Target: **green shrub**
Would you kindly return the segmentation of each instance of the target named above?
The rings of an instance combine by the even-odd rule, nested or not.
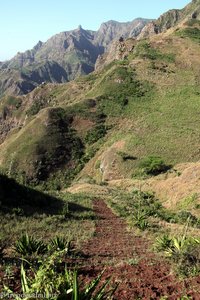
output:
[[[47,252],[47,246],[40,240],[35,239],[33,236],[29,236],[26,232],[26,234],[22,235],[16,243],[14,247],[14,250],[19,254],[24,256],[36,254],[43,254]]]
[[[8,96],[7,99],[6,104],[10,106],[14,106],[18,109],[21,105],[22,104],[22,100],[19,98],[14,97],[12,96]]]
[[[188,245],[186,249],[182,255],[179,259],[178,266],[178,272],[183,276],[187,276],[185,277],[191,276],[195,276],[199,275],[200,271],[200,247],[199,243],[193,243],[195,244]]]
[[[107,131],[106,126],[102,124],[99,124],[97,125],[92,129],[87,132],[85,139],[86,143],[91,144],[95,143],[96,142],[100,139],[106,135]]]
[[[165,172],[171,168],[171,166],[165,164],[164,160],[162,158],[155,156],[150,156],[145,158],[140,162],[139,167],[148,175],[157,175],[161,173]]]
[[[190,27],[176,31],[176,35],[182,38],[189,38],[193,41],[199,43],[200,43],[200,29],[199,29],[195,27],[192,28]]]
[[[95,169],[99,169],[101,164],[101,160],[97,160],[95,165]]]
[[[160,219],[165,221],[169,223],[178,223],[179,221],[179,219],[176,213],[162,207],[157,213],[157,215]]]
[[[189,220],[189,222],[191,225],[195,225],[198,224],[198,218],[196,216],[192,215],[192,213],[188,211],[181,211],[177,213],[178,220],[179,222],[184,224],[185,223]]]
[[[174,62],[175,60],[175,55],[172,53],[165,53],[159,52],[161,51],[157,49],[152,47],[147,41],[140,41],[136,46],[134,52],[135,56],[138,56],[142,58],[146,58],[154,61],[155,60],[159,60],[167,62]]]
[[[34,102],[31,107],[27,110],[27,115],[29,116],[33,116],[37,114],[44,106],[42,103],[37,101],[38,102]]]

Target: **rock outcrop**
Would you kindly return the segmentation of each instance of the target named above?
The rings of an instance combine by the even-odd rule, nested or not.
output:
[[[169,29],[179,24],[179,23],[186,22],[189,20],[194,19],[200,19],[200,1],[198,0],[193,0],[192,2],[187,5],[187,6],[180,10],[178,9],[173,9],[163,14],[155,21],[153,21],[147,24],[141,31],[137,38],[140,39],[147,38],[153,35],[165,32]]]
[[[122,35],[124,38],[131,37],[135,37],[140,33],[142,29],[149,21],[145,19],[137,19],[132,22],[122,23],[114,21],[110,21],[103,23],[98,31],[85,30],[80,26],[74,30],[60,33],[52,37],[43,44],[40,40],[34,48],[23,53],[18,53],[15,57],[8,61],[0,63],[0,98],[4,93],[18,95],[26,94],[32,90],[43,82],[63,83],[72,80],[82,74],[88,74],[94,70],[94,66],[98,56],[104,53],[114,39],[119,39]]]

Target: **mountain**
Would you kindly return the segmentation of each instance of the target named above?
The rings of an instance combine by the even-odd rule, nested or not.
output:
[[[141,39],[146,38],[159,33],[165,32],[169,29],[181,23],[186,22],[191,19],[195,20],[199,20],[200,18],[200,9],[199,4],[200,6],[200,1],[198,0],[194,0],[182,9],[174,9],[170,10],[162,15],[155,21],[153,21],[146,25],[138,36],[138,39]]]
[[[59,188],[68,185],[75,177],[77,181],[101,182],[117,180],[128,180],[140,173],[140,163],[143,158],[150,156],[159,156],[166,162],[167,166],[174,166],[181,163],[194,163],[200,159],[199,145],[200,131],[200,121],[199,117],[200,109],[199,99],[200,91],[199,61],[200,41],[200,21],[191,14],[193,2],[182,11],[189,11],[185,18],[167,31],[141,40],[131,38],[118,40],[109,45],[105,54],[99,58],[94,72],[63,84],[49,83],[41,85],[25,96],[3,96],[0,103],[0,165],[2,172],[9,176],[16,178],[20,183],[45,184]],[[195,12],[199,8],[196,1]],[[41,50],[43,45],[38,45]],[[176,171],[172,176],[176,176]]]
[[[108,37],[102,33],[101,42],[107,51],[98,58],[95,64],[95,70],[86,76],[80,76],[69,82],[41,84],[26,95],[4,95],[0,102],[0,209],[2,224],[2,236],[0,240],[1,272],[6,281],[5,285],[20,292],[20,275],[21,255],[11,251],[13,246],[27,248],[20,235],[27,232],[27,241],[31,240],[36,246],[41,242],[58,245],[64,243],[63,236],[73,243],[68,256],[59,252],[59,262],[57,270],[67,262],[71,268],[77,260],[82,283],[90,279],[84,279],[84,274],[91,270],[91,281],[95,274],[104,270],[104,277],[100,277],[100,284],[105,287],[105,278],[112,272],[116,278],[116,282],[126,281],[126,285],[120,284],[114,299],[150,299],[166,299],[166,297],[176,299],[199,299],[199,272],[200,268],[199,249],[200,205],[200,62],[200,22],[198,12],[200,8],[200,1],[193,1],[180,12],[164,14],[164,25],[157,34],[149,34],[146,38],[135,39],[128,35],[109,43],[107,42],[113,31],[106,30]],[[4,270],[4,262],[15,263],[10,281]],[[34,256],[26,255],[37,264],[37,259],[48,258],[50,251],[41,256],[38,251]],[[51,282],[59,288],[57,277],[51,276]],[[24,273],[29,274],[30,264],[24,264]],[[112,256],[114,239],[117,251],[115,257]],[[36,285],[31,276],[29,290]],[[46,280],[47,274],[42,264],[42,269]],[[38,47],[40,52],[44,45],[40,43]],[[133,243],[129,244],[129,237],[133,238]],[[128,249],[125,254],[122,244]],[[110,225],[117,228],[114,233]],[[40,275],[42,285],[44,280]],[[118,275],[125,270],[121,277]]]
[[[32,90],[43,82],[48,82],[63,83],[69,81],[82,74],[88,74],[94,70],[94,65],[98,56],[103,53],[104,53],[114,39],[119,39],[121,35],[125,38],[130,37],[135,37],[140,33],[142,29],[149,21],[145,19],[137,19],[131,22],[123,23],[112,21],[103,23],[98,31],[85,30],[80,26],[76,29],[71,31],[63,32],[52,37],[45,43],[39,42],[34,48],[23,53],[18,53],[15,57],[10,60],[0,64],[0,96],[5,93],[9,94],[18,95],[26,94]]]
[[[103,46],[106,50],[113,40],[117,40],[121,37],[125,38],[133,37],[133,38],[138,36],[144,27],[151,20],[139,18],[131,22],[122,23],[114,21],[109,21],[101,25],[99,30],[96,32],[95,37],[95,44],[98,45],[98,44]]]

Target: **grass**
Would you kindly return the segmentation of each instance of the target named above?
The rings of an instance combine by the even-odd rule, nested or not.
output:
[[[110,288],[110,278],[106,279],[103,283],[101,283],[103,272],[98,276],[92,280],[89,284],[80,287],[80,283],[78,279],[78,274],[76,270],[74,271],[67,270],[67,267],[63,268],[62,263],[62,259],[64,259],[64,252],[54,253],[54,254],[47,258],[46,262],[40,262],[39,267],[37,268],[31,265],[31,269],[32,275],[29,270],[28,271],[22,262],[21,266],[21,289],[25,297],[24,299],[29,300],[33,298],[28,295],[45,295],[45,298],[50,298],[53,300],[57,300],[66,298],[73,300],[96,300],[111,299],[117,287]],[[3,290],[6,296],[13,295],[16,300],[22,299],[8,286],[4,284]]]
[[[20,181],[24,183],[34,183],[38,184],[39,181],[46,180],[50,174],[56,171],[64,165],[67,165],[68,162],[73,161],[76,166],[78,165],[78,159],[83,155],[83,146],[80,139],[70,127],[70,121],[65,114],[65,110],[58,108],[53,109],[48,109],[43,111],[24,128],[20,132],[16,134],[15,138],[7,141],[3,157],[4,165],[4,169],[7,175],[17,178]]]
[[[153,233],[155,230],[155,233],[162,232],[163,221],[169,224],[184,224],[189,221],[190,228],[191,227],[199,229],[200,220],[189,212],[181,210],[174,210],[166,209],[159,200],[155,197],[153,193],[147,192],[143,192],[137,189],[130,192],[126,192],[118,190],[113,192],[112,197],[108,199],[109,204],[114,211],[120,216],[126,218],[130,226],[135,226],[143,231],[148,230]]]
[[[199,249],[200,240],[198,238],[194,238],[188,235],[186,231],[180,236],[176,236],[170,237],[166,234],[156,239],[155,245],[155,249],[160,252],[161,251],[174,262],[177,271],[179,275],[189,277],[198,275],[200,272]]]
[[[138,42],[134,50],[133,54],[130,55],[129,59],[131,59],[134,57],[138,57],[155,61],[155,60],[159,60],[163,62],[171,63],[175,62],[175,54],[173,53],[163,53],[158,49],[152,47],[148,41],[141,41],[139,42]]]
[[[61,155],[62,164],[57,167],[62,174],[56,172],[59,170],[50,170],[52,177],[47,188],[61,188],[60,181],[69,184],[74,177],[102,146],[98,139],[104,135],[105,130],[98,130],[99,123],[107,129],[107,124],[112,125],[103,140],[105,149],[113,140],[117,141],[120,136],[126,139],[125,149],[121,150],[131,157],[137,157],[135,160],[126,159],[120,162],[120,171],[124,175],[131,177],[140,160],[147,156],[161,156],[166,163],[174,165],[179,162],[199,160],[198,151],[200,132],[198,112],[200,108],[199,101],[200,86],[196,83],[197,74],[190,68],[182,67],[178,57],[171,54],[176,53],[176,39],[171,38],[170,42],[162,42],[157,49],[155,44],[145,41],[139,42],[131,54],[126,65],[114,61],[98,73],[91,74],[85,78],[81,77],[74,82],[53,88],[48,93],[48,86],[35,92],[38,99],[43,99],[45,104],[52,105],[46,101],[52,97],[54,102],[63,106],[66,113],[62,120],[66,121],[67,115],[72,117],[76,116],[93,122],[90,133],[79,133],[70,131],[68,137],[61,131],[61,137],[57,134],[59,130],[57,126],[53,126],[52,131],[47,134],[46,127],[41,123],[42,111],[36,114],[34,119],[17,133],[11,135],[0,148],[1,164],[8,171],[17,170],[18,177],[24,177],[24,172],[32,173],[34,178],[36,171],[44,173],[44,169],[53,164],[57,155],[55,144],[60,144],[64,138],[67,144],[71,140],[75,151],[79,148],[81,139],[83,146],[82,154],[75,159],[70,159],[69,166],[73,165],[72,169],[65,167],[63,175],[62,165],[67,166]],[[150,62],[163,63],[173,69],[173,73],[163,72],[159,70],[150,68]],[[43,169],[39,165],[38,170],[26,161],[42,161]],[[93,144],[87,146],[84,139],[87,135]],[[196,53],[198,46],[191,46],[192,50]],[[181,45],[185,45],[190,42],[183,40]],[[142,59],[140,63],[135,64],[138,58]],[[49,137],[54,138],[52,144]],[[35,155],[39,149],[39,154]],[[49,153],[44,155],[45,151]],[[37,131],[37,139],[35,134]]]
[[[154,197],[154,195],[146,192],[142,192],[139,190],[134,190],[131,192],[126,192],[117,190],[119,191],[114,191],[111,197],[109,197],[108,202],[113,211],[121,217],[125,218],[131,230],[138,228],[138,234],[148,237],[150,240],[155,241],[154,245],[154,249],[171,260],[173,267],[180,276],[185,277],[189,277],[198,275],[200,271],[199,246],[200,241],[197,236],[199,231],[198,229],[194,235],[191,234],[191,228],[194,227],[199,229],[199,220],[195,219],[194,221],[192,214],[188,212],[184,217],[183,210],[181,215],[179,211],[172,211],[163,207],[159,200]],[[170,226],[166,226],[167,222],[169,225],[176,224],[176,233],[170,232]],[[180,224],[184,224],[181,228]]]
[[[11,171],[16,169],[21,178],[29,167],[29,172],[35,172],[27,162],[28,160],[41,162],[44,157],[45,162],[43,170],[39,165],[39,172],[43,172],[46,167],[55,163],[54,159],[57,154],[54,144],[60,144],[64,138],[67,143],[71,140],[75,151],[80,147],[79,137],[83,144],[82,156],[69,161],[69,169],[65,161],[57,168],[63,172],[62,166],[64,166],[64,176],[56,172],[59,170],[50,170],[52,177],[52,188],[62,188],[56,178],[61,182],[69,184],[74,177],[81,169],[94,155],[102,146],[102,151],[113,141],[117,141],[119,137],[126,140],[126,144],[122,151],[132,157],[136,157],[135,161],[127,158],[120,161],[120,172],[127,177],[131,177],[140,160],[144,157],[151,156],[160,156],[166,162],[173,165],[180,162],[199,161],[198,151],[200,134],[200,123],[198,113],[200,109],[199,98],[200,91],[198,81],[198,60],[190,60],[194,68],[189,67],[189,61],[186,49],[191,46],[191,59],[198,57],[199,50],[198,45],[194,44],[188,39],[181,39],[170,35],[169,40],[163,39],[154,42],[142,41],[138,42],[125,64],[121,62],[113,61],[102,70],[85,77],[81,77],[74,82],[54,87],[48,92],[48,86],[35,92],[37,97],[46,103],[52,96],[54,102],[63,107],[68,116],[76,116],[94,122],[90,132],[79,135],[79,133],[70,131],[70,136],[62,135],[58,138],[57,126],[53,128],[53,132],[47,134],[45,126],[41,122],[39,116],[42,116],[43,110],[36,114],[34,119],[16,134],[11,134],[0,148],[1,160],[1,166]],[[101,125],[107,128],[107,124],[112,125],[103,139],[104,145],[96,140],[104,134],[98,128],[101,117]],[[151,62],[159,65],[164,64],[169,72],[161,72],[157,69],[151,68]],[[84,137],[90,136],[94,144],[86,145]],[[39,155],[35,155],[35,145],[39,143]],[[181,46],[181,57],[175,55]],[[53,137],[53,144],[50,143],[50,139],[47,135]],[[50,157],[40,152],[49,152]],[[66,115],[62,120],[66,121]],[[35,138],[36,133],[39,139]]]
[[[187,27],[187,28],[176,31],[176,35],[182,38],[188,38],[192,40],[192,41],[198,43],[199,45],[200,41],[200,29],[195,27]]]
[[[62,236],[78,245],[83,241],[88,239],[93,234],[94,228],[94,219],[95,219],[92,207],[92,199],[89,195],[81,194],[72,195],[68,193],[56,192],[51,196],[18,185],[13,180],[6,186],[14,192],[9,194],[6,191],[0,195],[4,197],[0,207],[0,220],[1,224],[0,237],[1,241],[7,241],[8,247],[15,244],[22,234],[26,234],[42,241],[47,242],[57,236]],[[68,208],[68,212],[67,216],[63,214],[63,208],[66,204]],[[18,195],[17,199],[13,199],[14,194]],[[0,186],[2,193],[2,187]]]
[[[177,86],[176,88],[170,87],[165,87],[165,91],[157,91],[157,94],[148,102],[144,101],[138,102],[129,102],[127,117],[121,118],[121,126],[123,129],[122,136],[126,138],[126,148],[123,150],[126,151],[138,159],[131,162],[131,165],[126,165],[128,169],[127,173],[131,175],[137,166],[138,162],[141,158],[150,155],[163,157],[161,158],[168,163],[173,165],[179,162],[192,161],[197,161],[196,149],[198,148],[198,140],[200,136],[200,133],[198,125],[199,121],[197,115],[200,108],[198,100],[198,94],[199,88],[194,86],[189,86],[181,87]],[[131,129],[126,126],[126,118],[130,118],[134,121]],[[120,135],[120,127],[118,132],[113,131],[113,135]],[[124,109],[124,114],[126,113],[126,109]]]
[[[198,194],[196,193],[194,193],[189,196],[183,199],[177,203],[177,209],[192,209],[196,208],[197,201],[198,197]]]
[[[91,237],[94,230],[94,223],[92,218],[87,219],[86,217],[82,217],[79,215],[80,219],[79,220],[71,218],[72,219],[63,219],[62,215],[55,215],[49,216],[45,214],[39,215],[36,212],[34,215],[27,217],[13,217],[12,215],[8,215],[0,214],[1,225],[1,232],[0,232],[2,240],[9,240],[9,244],[12,246],[21,235],[21,233],[27,233],[33,236],[38,239],[41,239],[47,242],[51,239],[58,235],[66,237],[68,240],[72,240],[79,248],[80,244]]]
[[[154,87],[148,82],[144,81],[140,81],[136,78],[136,74],[134,70],[128,66],[122,66],[117,64],[113,64],[112,68],[107,70],[99,80],[97,80],[96,84],[89,94],[88,92],[88,97],[94,97],[95,94],[99,102],[99,106],[103,113],[111,117],[112,116],[117,117],[115,116],[123,115],[130,110],[130,103],[134,103],[139,101],[143,101],[147,100],[151,89]]]

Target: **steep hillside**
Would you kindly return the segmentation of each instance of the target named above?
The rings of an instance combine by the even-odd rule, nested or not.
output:
[[[0,160],[1,168],[8,174],[15,177],[19,173],[23,181],[29,181],[37,183],[55,177],[59,180],[58,171],[62,173],[61,185],[66,185],[75,175],[80,180],[87,181],[94,180],[98,182],[143,176],[140,165],[143,159],[148,156],[161,157],[167,166],[173,166],[177,163],[198,161],[200,157],[199,147],[200,127],[198,114],[200,110],[199,101],[200,90],[199,85],[200,80],[199,73],[200,29],[198,20],[191,19],[165,34],[156,35],[147,40],[136,41],[131,38],[114,42],[107,54],[102,58],[96,71],[89,75],[61,85],[51,84],[46,84],[39,87],[25,97],[3,97],[1,103],[1,114],[0,125],[1,133]]]
[[[47,42],[43,43],[40,40],[34,48],[23,53],[19,53],[12,59],[0,64],[0,95],[5,94],[19,95],[28,93],[43,82],[61,83],[69,81],[82,74],[88,74],[94,70],[94,65],[98,56],[103,53],[114,39],[119,39],[120,36],[129,37],[136,37],[141,31],[143,27],[147,24],[149,20],[143,19],[138,19],[127,23],[121,23],[114,21],[103,23],[98,31],[85,30],[80,26],[74,30],[60,33],[50,38]]]
[[[104,286],[111,292],[117,282],[114,299],[190,299],[199,300],[200,291],[200,240],[199,236],[200,222],[200,71],[200,22],[199,18],[200,0],[195,0],[179,11],[173,10],[163,15],[155,23],[159,27],[158,34],[146,28],[145,38],[135,39],[131,34],[118,39],[109,44],[109,40],[121,32],[123,25],[111,22],[102,25],[98,43],[102,44],[108,51],[99,56],[95,64],[95,71],[66,83],[44,82],[26,95],[3,95],[0,102],[0,220],[2,227],[0,234],[0,288],[21,293],[20,269],[29,291],[38,293],[55,291],[55,300],[72,292],[78,296],[79,285],[76,272],[73,276],[74,285],[69,290],[72,273],[66,276],[65,266],[71,271],[75,264],[79,274],[81,292],[91,278],[92,296],[97,297],[95,287],[103,284],[99,291],[104,298]],[[39,75],[29,70],[26,74],[42,79]],[[46,50],[47,45],[38,43],[38,50]],[[53,42],[57,48],[59,36],[55,36]],[[50,71],[46,81],[54,81],[52,75]],[[35,49],[35,56],[43,55]],[[56,76],[64,76],[59,69]],[[22,68],[31,68],[29,62]],[[47,289],[43,284],[46,279],[48,284]],[[62,286],[68,286],[67,294]],[[48,54],[52,58],[56,51]],[[55,66],[48,62],[48,68]],[[126,24],[127,28],[131,29],[131,24]],[[106,289],[105,299],[109,297]],[[87,286],[85,293],[91,289]],[[80,27],[77,32],[84,31]],[[91,36],[92,32],[84,32]],[[59,67],[61,62],[55,62]]]
[[[142,30],[138,37],[138,39],[148,38],[149,37],[153,35],[165,32],[169,29],[172,28],[177,25],[192,19],[195,20],[199,20],[200,18],[200,1],[198,0],[194,0],[181,10],[175,9],[170,10],[162,15],[155,21],[153,21],[146,25]]]

